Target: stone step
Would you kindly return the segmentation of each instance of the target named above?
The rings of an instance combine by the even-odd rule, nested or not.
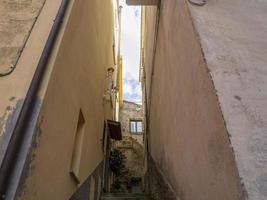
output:
[[[103,200],[150,200],[150,199],[149,195],[144,194],[130,193],[105,193],[103,194],[102,194],[100,199]]]

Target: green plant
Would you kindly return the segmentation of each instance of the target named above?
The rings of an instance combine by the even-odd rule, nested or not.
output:
[[[109,161],[109,165],[110,169],[113,173],[115,177],[114,176],[114,181],[112,185],[112,192],[121,193],[129,192],[128,191],[127,186],[128,186],[130,181],[129,172],[125,167],[126,158],[124,154],[120,151],[118,149],[114,149],[110,152]]]
[[[120,179],[120,178],[117,177],[114,181],[112,185],[112,192],[117,193],[126,193],[128,192],[127,188]]]
[[[117,150],[118,149],[113,149],[110,153],[109,161],[109,165],[111,170],[115,176],[119,176],[122,175],[122,174],[125,169],[125,162],[126,158],[121,151]]]

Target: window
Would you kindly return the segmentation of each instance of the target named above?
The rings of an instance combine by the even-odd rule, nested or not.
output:
[[[81,183],[80,182],[79,178],[80,164],[82,154],[82,150],[84,133],[85,122],[84,117],[81,110],[80,109],[79,116],[79,117],[76,131],[74,145],[72,157],[71,167],[70,172],[71,175],[74,179],[77,184]]]
[[[143,131],[143,124],[142,120],[130,120],[130,133],[137,134],[141,134]]]

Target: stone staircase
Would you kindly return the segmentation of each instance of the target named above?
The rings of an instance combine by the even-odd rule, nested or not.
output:
[[[103,195],[102,193],[100,200],[152,200],[149,195],[145,194],[133,193],[104,193]]]

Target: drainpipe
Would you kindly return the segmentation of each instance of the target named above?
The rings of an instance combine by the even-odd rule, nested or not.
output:
[[[22,174],[27,158],[31,146],[24,145],[30,143],[24,142],[29,139],[29,134],[26,133],[27,128],[31,127],[30,131],[31,139],[33,138],[35,128],[31,128],[36,125],[31,123],[32,121],[36,122],[39,115],[40,110],[39,108],[36,114],[34,107],[38,101],[37,96],[47,64],[55,43],[69,3],[69,0],[62,0],[60,7],[53,25],[46,43],[41,56],[35,72],[25,99],[20,112],[16,123],[14,126],[13,132],[11,132],[11,138],[10,140],[0,168],[0,200],[12,200],[16,198],[18,188],[21,183],[20,181]],[[19,175],[16,171],[20,168],[21,172]]]

